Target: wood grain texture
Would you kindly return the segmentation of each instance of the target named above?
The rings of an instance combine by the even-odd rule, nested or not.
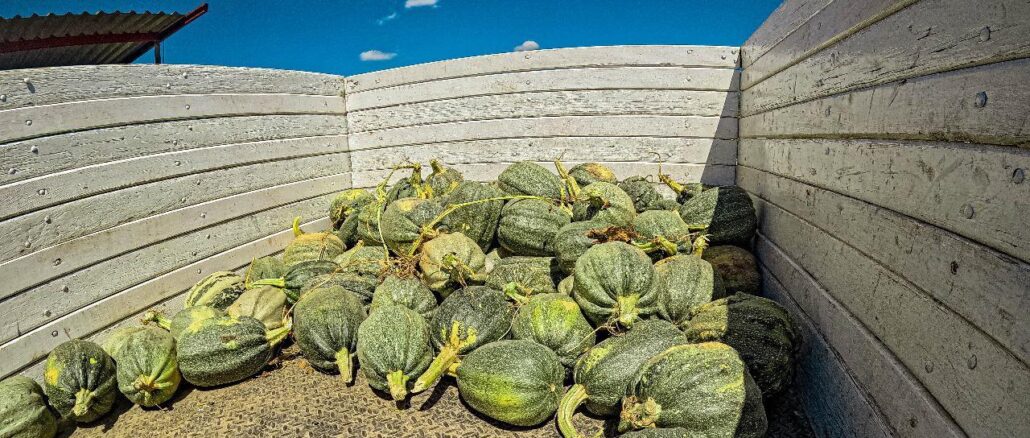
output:
[[[10,200],[0,205],[0,220],[44,208],[97,194],[181,176],[264,162],[343,152],[347,151],[347,135],[332,135],[232,144],[145,156],[74,169],[0,187],[0,198]]]
[[[0,163],[4,164],[0,176],[0,186],[71,169],[156,154],[176,152],[212,146],[324,135],[339,135],[347,133],[338,115],[271,115],[256,116],[224,117],[130,125],[42,137],[8,144],[0,148]]]
[[[71,66],[0,71],[0,93],[7,95],[5,100],[0,100],[0,110],[75,101],[135,96],[235,93],[278,93],[341,96],[343,92],[343,76],[283,70],[190,65],[156,65],[134,64],[121,65]]]
[[[1030,31],[1030,4],[1022,0],[988,0],[973,2],[962,0],[924,0],[899,11],[835,44],[826,48],[749,88],[742,100],[741,115],[750,115],[803,101],[856,89],[945,71],[1027,57],[1030,53],[1030,40],[1025,37]]]
[[[738,94],[733,92],[675,90],[572,90],[505,94],[439,100],[349,112],[348,121],[353,132],[378,130],[416,125],[477,120],[540,117],[599,115],[682,115],[735,117],[739,106]]]
[[[829,191],[742,166],[737,169],[738,184],[750,192],[787,210],[887,267],[895,274],[907,280],[991,336],[1024,362],[1030,360],[1030,327],[1026,322],[1026,315],[1030,315],[1030,298],[1026,294],[1030,279],[1030,265],[948,232],[889,210]]]
[[[837,355],[849,377],[826,375],[822,379],[853,379],[873,404],[872,408],[865,407],[860,399],[836,392],[821,390],[817,385],[834,385],[828,380],[813,382],[818,393],[803,397],[814,428],[824,436],[847,436],[850,432],[861,438],[866,433],[877,433],[876,421],[867,417],[875,409],[889,427],[890,436],[919,438],[924,437],[962,437],[966,436],[934,398],[890,350],[839,301],[832,296],[779,248],[764,236],[760,235],[755,249],[763,275],[763,288],[767,296],[784,305],[791,313],[801,311],[807,318],[798,321],[811,324],[813,333],[803,338],[803,344],[812,344],[812,336],[821,336]],[[838,397],[842,399],[827,405],[810,407],[821,398]],[[837,428],[847,421],[858,422],[859,429]],[[803,377],[807,369],[819,363],[802,362],[799,369]],[[817,414],[825,411],[829,418]],[[835,414],[834,409],[841,409],[840,414]],[[809,385],[802,382],[802,389]]]
[[[746,69],[778,43],[809,21],[814,16],[825,6],[834,0],[784,0],[749,37],[741,47],[741,67]]]
[[[345,114],[344,97],[276,94],[213,94],[209,95],[179,95],[134,97],[52,104],[0,111],[0,143],[62,133],[130,124],[213,117],[285,114]]]
[[[379,131],[350,134],[349,142],[351,151],[369,149],[431,143],[505,138],[573,136],[624,136],[681,137],[736,139],[738,121],[734,118],[688,116],[568,116],[521,119],[503,119],[416,126]]]
[[[452,78],[521,71],[569,68],[600,67],[646,66],[707,67],[734,68],[738,66],[738,48],[719,46],[655,46],[608,46],[542,50],[491,55],[442,61],[350,76],[346,81],[346,93],[355,94],[373,89]]]
[[[617,68],[585,68],[504,73],[433,81],[380,89],[370,92],[347,95],[348,110],[353,111],[411,103],[454,98],[536,91],[636,89],[665,89],[723,91],[738,90],[739,74],[731,69],[660,67],[621,67]]]
[[[33,286],[119,255],[192,231],[286,204],[342,190],[350,185],[351,177],[350,172],[298,181],[239,194],[194,205],[134,221],[68,241],[0,264],[0,274],[5,280],[0,299],[13,295]],[[59,257],[63,261],[55,266],[52,261]]]
[[[0,376],[5,377],[35,363],[46,356],[50,350],[65,341],[91,335],[170,297],[175,296],[211,272],[221,270],[231,270],[244,266],[254,258],[274,253],[281,250],[293,237],[292,230],[287,229],[194,262],[151,279],[91,304],[74,313],[65,316],[27,333],[13,341],[0,346]],[[329,227],[328,218],[323,218],[304,225],[305,229],[313,230]]]
[[[919,0],[864,0],[860,1],[838,0],[828,3],[802,25],[771,47],[759,58],[748,64],[741,76],[741,88],[745,89],[811,55],[844,39]]]
[[[735,140],[662,137],[540,137],[461,141],[392,147],[385,152],[381,150],[357,151],[351,154],[352,168],[363,171],[392,168],[396,163],[407,161],[427,163],[433,158],[449,165],[491,161],[500,162],[513,162],[521,160],[546,161],[558,158],[571,161],[642,162],[652,162],[736,165],[737,144]]]
[[[839,240],[778,207],[755,197],[761,231],[807,272],[884,343],[927,389],[970,436],[1026,436],[1030,431],[1030,417],[1021,414],[1030,409],[1030,368],[969,322],[948,309],[913,285]]]
[[[812,100],[740,119],[740,136],[745,137],[760,137],[885,138],[972,142],[1030,147],[1030,115],[1026,110],[1030,105],[1030,91],[1029,87],[1015,86],[1030,78],[1030,59],[1021,59],[914,78]]]
[[[237,194],[296,181],[341,173],[349,170],[349,153],[336,153],[255,164],[184,176],[126,188],[50,207],[0,222],[0,235],[8,236],[0,244],[1,262],[79,237],[104,230],[115,226],[184,207]],[[52,263],[63,262],[55,258]]]
[[[790,178],[887,208],[948,230],[1025,261],[1030,261],[1030,233],[1024,213],[1030,206],[1030,184],[1018,181],[1019,169],[1030,170],[1030,151],[1009,148],[958,144],[867,140],[761,140],[743,139],[738,150],[740,164]]]

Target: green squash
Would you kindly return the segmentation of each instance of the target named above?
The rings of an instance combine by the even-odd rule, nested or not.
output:
[[[272,256],[267,256],[254,259],[248,268],[245,277],[245,287],[250,287],[254,282],[266,279],[272,279],[282,277],[286,274],[287,268],[280,258]]]
[[[567,195],[567,189],[564,182],[556,175],[542,166],[533,162],[523,161],[512,164],[498,175],[497,182],[500,189],[508,195],[521,195],[536,196],[556,200],[563,200]]]
[[[447,195],[443,202],[448,205],[469,204],[458,208],[445,216],[442,223],[445,228],[453,232],[460,232],[475,241],[485,251],[489,248],[494,239],[504,202],[500,199],[489,201],[484,200],[503,197],[504,193],[492,185],[471,181],[465,181]]]
[[[272,286],[282,289],[286,295],[290,303],[296,302],[302,292],[312,278],[317,276],[339,272],[341,269],[339,265],[333,261],[329,260],[309,260],[291,266],[284,277],[275,279],[270,279],[262,280],[252,283],[252,287],[265,286],[265,285]]]
[[[358,223],[358,214],[364,206],[374,202],[374,196],[364,189],[347,189],[337,195],[331,203],[329,211],[329,217],[332,222],[333,229],[336,231],[336,236],[348,246],[354,245],[358,239],[357,229]]]
[[[624,399],[618,430],[622,431],[654,427],[680,427],[690,431],[690,436],[709,437],[763,437],[766,431],[767,423],[761,393],[748,373],[748,369],[732,347],[720,343],[712,342],[674,346],[648,360],[636,373]]]
[[[19,438],[50,438],[56,435],[57,425],[56,418],[47,406],[45,396],[40,386],[32,379],[19,375],[15,375],[0,381],[0,437]]]
[[[446,296],[454,289],[470,284],[480,284],[486,279],[486,256],[476,243],[461,233],[444,233],[423,245],[418,264],[424,282],[432,290]]]
[[[757,216],[751,200],[746,191],[736,186],[724,186],[706,190],[688,200],[679,210],[679,214],[688,225],[696,229],[704,229],[711,245],[727,244],[748,245],[755,233],[757,225]]]
[[[444,167],[440,161],[434,159],[429,162],[432,169],[431,174],[426,177],[425,185],[428,186],[432,196],[437,197],[446,196],[458,187],[464,180],[463,174],[452,168]]]
[[[429,197],[429,194],[425,187],[421,173],[421,164],[415,163],[408,166],[412,169],[411,175],[407,178],[399,180],[390,188],[385,197],[385,206],[397,200],[405,198],[421,198],[425,199]]]
[[[127,327],[117,330],[109,336],[102,347],[112,358],[116,365],[116,377],[119,390],[133,403],[146,407],[151,407],[161,405],[173,397],[181,381],[181,376],[178,365],[175,339],[169,332],[159,328],[142,326],[144,327]]]
[[[231,317],[249,316],[262,322],[268,330],[273,330],[284,326],[286,322],[287,306],[288,298],[282,289],[272,286],[261,286],[246,290],[235,302],[226,309],[226,313]]]
[[[674,180],[667,174],[663,174],[659,170],[659,177],[660,181],[670,188],[675,193],[677,198],[676,201],[681,204],[685,203],[705,190],[705,186],[699,182],[685,183],[681,183]]]
[[[345,243],[333,233],[329,232],[305,233],[300,227],[300,218],[296,217],[293,223],[294,238],[286,247],[282,257],[285,268],[290,268],[299,263],[315,260],[332,260],[345,250]]]
[[[367,246],[376,246],[383,245],[382,240],[380,226],[381,216],[387,204],[385,198],[385,193],[382,198],[377,197],[371,202],[359,208],[357,215],[357,224],[356,226],[357,240],[362,242]]]
[[[386,244],[396,255],[410,255],[415,253],[416,246],[422,243],[424,238],[424,229],[438,216],[442,213],[442,207],[436,199],[402,198],[389,204],[383,214],[380,222],[382,234]]]
[[[200,320],[183,330],[177,338],[178,358],[181,373],[186,380],[195,386],[204,387],[218,386],[241,381],[260,372],[273,356],[275,349],[288,335],[291,329],[290,324],[275,330],[267,331],[261,322],[253,318],[244,316],[237,318],[225,316]]]
[[[185,308],[175,314],[172,319],[169,319],[159,312],[155,311],[148,311],[143,318],[143,323],[153,322],[157,323],[159,327],[169,331],[173,338],[178,339],[179,337],[186,328],[193,326],[203,320],[222,317],[226,315],[224,311],[204,305],[199,305]]]
[[[403,306],[385,306],[377,309],[358,327],[357,352],[361,371],[372,388],[382,391],[388,391],[394,400],[403,400],[409,394],[410,380],[422,374],[429,366],[433,358],[428,325],[424,319],[415,312]]]
[[[536,342],[554,351],[563,365],[572,366],[576,359],[596,342],[596,336],[593,328],[583,315],[578,305],[570,296],[556,293],[535,294],[527,298],[521,298],[520,305],[512,323],[512,338],[517,339],[524,339]]]
[[[362,301],[357,295],[340,287],[331,287],[311,290],[304,294],[297,303],[293,311],[294,325],[294,337],[304,356],[314,368],[327,373],[338,372],[346,383],[353,381],[353,357],[356,352],[358,327],[367,317]]]
[[[706,304],[695,309],[685,327],[686,336],[693,342],[706,342],[717,341],[727,344],[737,350],[764,394],[768,397],[779,393],[790,384],[794,371],[794,360],[800,346],[799,335],[795,324],[788,312],[772,300],[747,294],[738,293]]]
[[[739,292],[757,295],[761,293],[761,278],[754,255],[745,249],[735,246],[726,245],[710,247],[703,252],[702,258],[712,264],[713,268],[720,274],[724,281],[724,285],[728,293],[735,293]]]
[[[44,372],[44,389],[50,405],[64,418],[69,418],[81,423],[93,422],[108,413],[111,409],[118,393],[117,386],[116,367],[113,359],[98,345],[92,342],[80,340],[72,340],[63,343],[54,348],[47,357]]]
[[[557,419],[558,426],[564,437],[577,437],[582,436],[575,430],[572,420],[575,412],[581,404],[596,415],[607,416],[617,413],[622,399],[637,370],[650,358],[673,346],[687,343],[686,336],[674,325],[664,320],[644,320],[626,332],[607,338],[592,347],[577,360],[573,368],[573,378],[574,384],[566,393],[561,401]]]
[[[219,271],[209,275],[196,284],[187,292],[184,307],[189,307],[201,305],[209,306],[223,311],[236,300],[245,290],[244,280],[233,272],[225,271]]]
[[[395,275],[388,275],[381,284],[376,287],[371,302],[370,312],[374,312],[380,307],[392,305],[400,305],[408,308],[416,312],[428,321],[435,312],[438,303],[434,294],[422,281],[415,277],[403,277]]]
[[[322,274],[310,278],[301,289],[298,296],[302,297],[309,291],[320,288],[341,287],[349,291],[354,293],[366,304],[370,303],[375,290],[379,283],[377,276],[364,275],[360,275],[350,272],[337,272],[335,273]]]
[[[664,198],[654,204],[655,208],[652,209],[659,210],[678,211],[681,206],[681,204],[675,200],[671,199],[666,199]]]
[[[463,358],[455,372],[459,393],[472,409],[493,419],[516,426],[534,426],[550,419],[554,414],[563,391],[564,370],[553,351],[529,340],[506,340],[489,344],[472,352]]]
[[[645,428],[643,429],[631,431],[618,435],[619,438],[691,438],[695,436],[690,430],[682,428]]]
[[[558,283],[557,288],[557,292],[563,294],[571,296],[573,292],[574,282],[574,275],[569,275],[564,278]]]
[[[553,256],[552,241],[559,229],[571,222],[571,213],[566,209],[543,200],[535,199],[520,199],[511,201],[505,205],[501,212],[497,233],[498,242],[502,248],[514,255],[535,256]]]
[[[621,242],[608,242],[591,247],[576,261],[573,295],[586,316],[596,325],[617,323],[623,327],[630,327],[638,320],[656,313],[659,293],[654,269],[650,259],[643,251],[629,244]]]
[[[636,211],[632,199],[621,189],[617,185],[606,182],[598,182],[583,188],[579,193],[573,206],[573,221],[592,221],[613,226],[629,226],[636,215]]]
[[[552,247],[559,267],[565,274],[570,274],[574,271],[576,261],[590,248],[602,242],[597,237],[606,229],[607,225],[590,221],[572,222],[563,226],[556,232],[552,242]]]
[[[614,184],[618,182],[615,173],[608,167],[598,163],[589,162],[579,164],[571,168],[568,172],[569,176],[573,178],[579,186],[584,187],[597,182],[605,182]]]
[[[512,294],[525,297],[535,294],[556,292],[554,278],[558,271],[556,261],[553,257],[536,257],[514,256],[500,259],[486,277],[486,285],[493,288],[504,292],[510,296]]]
[[[675,211],[661,210],[650,210],[639,214],[634,220],[632,226],[640,241],[649,243],[664,254],[673,255],[680,252],[685,252],[689,253],[692,249],[692,241],[689,227]]]
[[[683,324],[690,318],[691,314],[696,308],[713,300],[723,298],[726,294],[721,277],[709,263],[695,256],[689,255],[678,255],[661,260],[655,264],[659,292],[658,307],[658,315],[662,318],[679,325]]]
[[[466,354],[486,344],[506,338],[510,329],[515,310],[513,304],[508,301],[503,293],[485,286],[470,286],[455,291],[442,301],[429,324],[433,345],[438,352],[431,365],[415,382],[413,392],[420,392],[432,386],[458,360],[458,356]]]
[[[642,212],[652,210],[659,210],[666,209],[662,195],[655,189],[654,185],[645,178],[640,176],[634,176],[625,179],[618,183],[619,188],[623,190],[631,199],[637,212]]]

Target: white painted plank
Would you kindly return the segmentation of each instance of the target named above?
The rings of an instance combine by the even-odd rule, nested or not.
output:
[[[448,165],[489,162],[513,162],[521,160],[546,161],[558,158],[569,161],[652,162],[736,165],[737,144],[736,140],[663,137],[542,137],[463,141],[392,147],[386,152],[377,149],[351,152],[352,169],[365,171],[391,168],[402,161],[427,162],[432,159],[437,159]]]
[[[0,204],[0,219],[5,219],[31,211],[114,190],[176,177],[263,162],[320,155],[347,151],[347,135],[333,135],[233,144],[139,157],[69,170],[0,187],[0,199],[9,199],[6,203]]]
[[[1030,31],[1030,4],[1022,0],[987,0],[972,2],[964,0],[922,0],[872,25],[749,88],[742,99],[741,115],[750,115],[795,103],[859,88],[955,69],[1027,57],[1030,53],[1030,39],[1025,37]]]
[[[334,135],[347,134],[340,115],[269,115],[212,118],[130,125],[41,137],[0,146],[0,186],[70,169],[154,154],[167,153],[220,145],[322,135]]]
[[[295,114],[345,114],[344,97],[276,94],[213,94],[209,95],[181,95],[117,98],[46,105],[0,111],[0,143],[48,135],[129,124],[198,118],[250,115]]]
[[[347,117],[353,132],[377,130],[425,124],[494,119],[557,116],[614,115],[682,115],[735,117],[739,106],[738,93],[710,91],[662,90],[573,90],[506,94],[439,100],[349,112]]]
[[[942,405],[963,429],[972,436],[1027,436],[1030,432],[1030,417],[1023,415],[1030,407],[1030,368],[974,326],[883,266],[864,256],[853,248],[760,198],[754,198],[762,232],[794,260],[884,343]]]
[[[737,91],[739,82],[739,72],[728,69],[664,67],[622,67],[618,68],[586,68],[502,73],[433,81],[380,89],[370,92],[347,95],[347,104],[350,111],[418,102],[463,97],[535,91],[636,89],[666,89],[728,91]]]
[[[676,137],[735,139],[737,132],[737,118],[685,116],[568,116],[519,119],[503,119],[416,126],[351,134],[349,139],[351,151],[378,148],[431,143],[508,138],[575,136],[600,136],[605,137],[622,136]]]
[[[742,89],[746,89],[777,72],[817,52],[823,48],[828,47],[904,8],[920,0],[864,0],[860,1],[838,0],[827,4],[815,15],[796,30],[768,50],[764,55],[748,65],[742,74]]]
[[[84,308],[25,334],[14,341],[0,346],[0,376],[5,377],[43,358],[55,347],[65,341],[86,336],[106,327],[180,292],[213,271],[238,268],[248,263],[254,258],[273,253],[282,249],[293,237],[292,230],[285,230],[242,245],[159,276],[116,294],[95,302]],[[326,217],[304,225],[305,229],[315,230],[330,226]]]
[[[749,37],[741,47],[741,67],[746,69],[775,45],[794,32],[820,11],[824,6],[834,0],[785,0],[766,19]]]
[[[779,248],[761,234],[757,240],[756,251],[762,272],[765,293],[791,310],[798,308],[809,318],[815,332],[822,336],[839,357],[847,372],[874,403],[882,417],[892,429],[895,436],[916,438],[929,437],[965,437],[966,435],[897,357],[889,351],[875,335]],[[834,427],[836,423],[827,424],[822,418],[814,417],[818,413],[854,403],[854,398],[849,397],[840,404],[806,409],[818,433],[823,428]],[[862,405],[848,409],[857,414],[841,421],[864,420],[869,414],[863,414]],[[855,429],[830,429],[820,436],[836,436],[849,433]],[[816,397],[846,397],[835,393],[823,393]],[[801,372],[813,364],[801,362],[798,367]],[[802,397],[807,407],[818,401]],[[803,338],[803,344],[811,344],[811,335]],[[871,422],[863,421],[861,425],[875,426]],[[857,432],[856,437],[869,436]]]
[[[710,67],[737,68],[738,48],[721,46],[650,46],[607,46],[541,50],[529,52],[506,53],[448,60],[350,76],[347,80],[347,93],[358,93],[374,89],[451,78],[520,71],[568,68],[599,67],[644,66]]]
[[[4,278],[4,287],[0,294],[0,299],[7,297],[39,284],[93,264],[190,231],[210,226],[251,213],[341,190],[350,186],[351,177],[349,172],[340,174],[299,181],[230,196],[171,211],[124,224],[102,231],[71,240],[0,264],[0,277]],[[52,262],[58,256],[63,262],[55,266]]]
[[[347,152],[256,164],[185,176],[119,190],[50,207],[0,222],[0,234],[7,237],[0,242],[0,262],[43,249],[53,245],[129,222],[192,205],[237,194],[286,183],[341,173],[349,170],[349,157]],[[52,263],[62,263],[56,257]]]
[[[1030,78],[1030,58],[929,75],[817,99],[761,113],[740,120],[741,137],[810,137],[889,138],[973,142],[1030,147],[1030,115],[1026,110],[1030,105],[1030,87],[1018,86]]]
[[[6,96],[6,100],[0,100],[0,110],[75,101],[120,97],[185,94],[250,93],[279,93],[342,96],[344,77],[332,75],[284,70],[191,65],[157,65],[137,64],[53,67],[0,71],[0,92]]]
[[[1030,261],[1030,232],[1024,212],[1030,209],[1030,185],[1017,176],[1030,170],[1030,151],[1010,148],[959,144],[891,141],[789,140],[743,140],[739,143],[739,164],[800,181],[884,207],[951,231],[1025,261]]]
[[[750,192],[787,210],[851,246],[920,288],[991,336],[1024,362],[1030,361],[1030,325],[1027,320],[1030,310],[1030,265],[935,227],[871,204],[747,167],[737,168],[738,184]]]

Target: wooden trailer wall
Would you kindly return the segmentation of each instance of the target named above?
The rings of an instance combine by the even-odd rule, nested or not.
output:
[[[761,219],[756,248],[763,269],[766,294],[785,304],[802,322],[806,341],[799,370],[803,401],[820,435],[869,437],[1030,436],[1030,265],[1030,85],[1030,3],[1020,0],[867,0],[787,0],[743,46],[737,184],[751,192]]]

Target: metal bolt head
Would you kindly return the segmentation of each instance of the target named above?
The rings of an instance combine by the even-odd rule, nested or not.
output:
[[[924,368],[925,369],[927,373],[932,373],[932,372],[934,369],[934,365],[933,363],[928,361],[928,362],[925,363]]]
[[[60,333],[56,330],[55,330],[51,332],[52,337],[57,337],[59,334]]]
[[[205,237],[206,239],[210,239],[211,238],[211,234],[207,234]]]
[[[990,39],[991,29],[987,26],[986,26],[981,29],[979,36],[980,41],[985,42],[989,40]]]
[[[44,311],[44,317],[48,317],[52,316],[52,312],[49,310]]]
[[[52,219],[51,216],[48,215],[44,217],[44,222],[48,224],[52,223]]]
[[[974,353],[967,361],[967,365],[970,370],[975,369],[977,365],[977,357]]]
[[[206,212],[202,212],[200,216],[202,218],[206,218]]]
[[[30,152],[34,154],[38,154],[39,153],[39,149],[37,146],[33,146],[30,148]]]
[[[188,73],[184,72],[183,71],[182,76],[183,79],[187,79],[188,77]]]
[[[174,161],[174,166],[181,166],[182,162],[178,160]]]
[[[44,188],[40,188],[42,189],[37,190],[37,193],[42,196],[47,194],[47,190]]]
[[[58,258],[57,258],[53,261],[53,265],[55,266],[59,266],[62,263],[62,259]]]
[[[25,123],[26,126],[31,126],[32,124],[32,120],[26,120]]]
[[[988,99],[987,95],[985,91],[980,91],[982,92],[977,93],[974,104],[976,108],[981,108],[985,107]]]
[[[0,94],[0,102],[6,102],[7,100],[7,95],[5,94]]]
[[[188,104],[186,104],[185,107],[186,110],[188,110],[192,107]]]
[[[69,286],[65,285],[63,285],[61,289],[61,291],[66,293],[69,292],[70,289]]]
[[[197,272],[197,274],[202,274],[202,269],[198,269]]]
[[[961,212],[965,218],[969,219],[972,219],[975,214],[974,208],[969,204],[962,205]]]
[[[31,242],[29,241],[25,241],[23,245],[24,245],[25,248],[30,248],[31,246]]]
[[[1025,177],[1025,170],[1021,168],[1016,168],[1013,172],[1011,181],[1015,184],[1020,184],[1024,181]]]
[[[17,169],[15,168],[11,168],[8,170],[8,174],[11,175],[13,175],[17,173]]]
[[[28,78],[23,78],[23,83],[28,84],[30,83],[30,79]]]
[[[186,201],[186,197],[182,197],[180,201],[183,203],[187,202]]]

